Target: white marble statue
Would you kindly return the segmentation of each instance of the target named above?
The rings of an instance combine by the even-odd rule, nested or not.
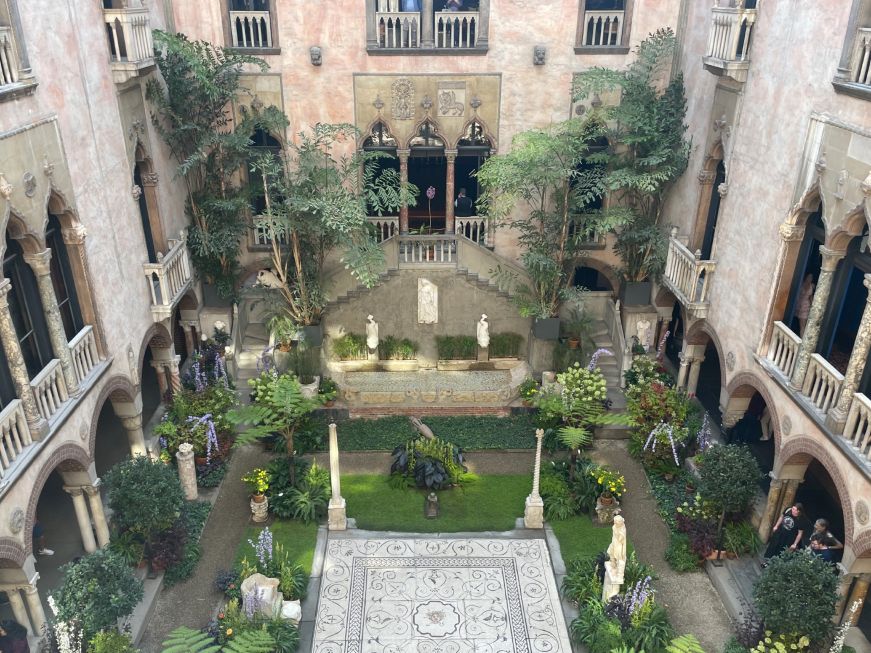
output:
[[[273,271],[265,269],[261,269],[257,275],[257,280],[255,285],[273,289],[279,289],[284,286],[278,276]]]
[[[477,341],[480,348],[485,349],[489,346],[490,339],[489,330],[489,325],[487,321],[488,316],[486,314],[482,314],[477,326]]]
[[[367,347],[371,350],[377,349],[379,342],[379,325],[374,319],[373,315],[367,315],[366,336]]]
[[[612,540],[607,550],[609,560],[605,562],[605,575],[602,598],[603,602],[607,602],[610,598],[619,593],[623,582],[626,562],[626,530],[624,518],[619,514],[614,517],[612,529]]]
[[[438,287],[432,282],[427,279],[418,278],[418,322],[424,324],[434,324],[438,322]]]
[[[636,331],[638,340],[640,344],[646,351],[650,349],[651,324],[649,320],[645,319],[641,319],[636,322]]]

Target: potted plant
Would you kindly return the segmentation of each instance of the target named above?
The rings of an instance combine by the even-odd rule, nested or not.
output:
[[[523,381],[519,388],[519,395],[524,405],[528,407],[531,406],[535,397],[539,392],[539,384],[531,377]]]
[[[610,505],[614,499],[619,499],[626,491],[624,476],[617,472],[604,467],[598,467],[590,471],[591,476],[595,479],[600,490],[600,499],[603,505]]]
[[[241,479],[248,487],[251,493],[250,507],[252,512],[254,522],[260,523],[267,519],[268,509],[268,500],[265,494],[269,487],[269,476],[267,470],[260,468],[256,468],[252,470]]]
[[[332,407],[335,403],[338,392],[338,385],[329,377],[324,377],[320,379],[319,390],[319,394],[326,407]]]
[[[588,337],[592,323],[592,319],[579,308],[573,308],[570,313],[570,318],[563,323],[563,328],[567,338],[567,345],[570,350],[575,350],[582,347],[583,340]]]

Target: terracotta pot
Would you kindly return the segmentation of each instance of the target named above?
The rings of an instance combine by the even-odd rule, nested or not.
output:
[[[603,494],[599,498],[601,505],[609,505],[613,504],[614,500],[613,496],[607,496]]]
[[[253,494],[252,497],[252,501],[255,503],[262,503],[266,500],[266,496],[263,494]]]
[[[208,463],[207,457],[203,456],[194,456],[195,464],[200,466],[205,465]]]
[[[324,403],[325,408],[326,407],[333,407],[335,404],[335,400],[329,400]]]
[[[580,341],[580,339],[575,337],[570,337],[567,342],[569,350],[575,350],[579,347]]]

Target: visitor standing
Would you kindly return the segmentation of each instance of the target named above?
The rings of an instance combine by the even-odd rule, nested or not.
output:
[[[456,215],[459,217],[467,217],[473,215],[473,211],[474,205],[473,200],[466,195],[466,188],[460,188],[459,191],[458,196],[455,201]]]
[[[805,534],[810,531],[810,524],[804,514],[803,504],[795,503],[784,511],[773,528],[772,534],[765,555],[766,560],[777,555],[786,550],[798,550]],[[765,561],[762,566],[768,565]]]
[[[420,0],[402,0],[401,5],[401,11],[406,12],[417,12],[421,11]]]
[[[796,310],[796,317],[799,323],[799,336],[804,338],[804,331],[808,318],[812,303],[814,291],[815,287],[812,274],[807,274],[804,279],[800,288],[798,298]]]
[[[844,546],[829,530],[829,522],[825,519],[817,519],[814,525],[814,531],[810,537],[809,547],[811,552],[819,556],[827,562],[835,562],[835,551],[842,550]]]
[[[446,0],[444,10],[447,11],[463,11],[463,0]]]
[[[44,528],[37,516],[34,522],[32,533],[33,545],[36,550],[38,555],[45,556],[50,556],[54,555],[54,551],[46,547],[45,543]]]

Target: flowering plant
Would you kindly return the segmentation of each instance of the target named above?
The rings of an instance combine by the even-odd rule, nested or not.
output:
[[[765,637],[761,640],[757,646],[751,649],[751,653],[786,653],[794,651],[801,651],[809,647],[810,641],[807,636],[800,636],[793,634],[788,635],[782,634],[774,635],[771,630],[766,630]]]
[[[246,483],[253,494],[263,494],[269,489],[269,476],[267,470],[260,468],[255,468],[240,479],[245,483]]]
[[[522,400],[531,401],[540,391],[538,383],[533,378],[527,378],[519,387],[519,394]]]
[[[626,492],[625,477],[618,472],[602,467],[598,467],[590,471],[591,476],[595,479],[601,489],[602,495],[620,497]]]
[[[436,190],[434,186],[429,186],[426,191],[426,196],[428,200],[428,205],[429,223],[430,231],[432,228],[431,201],[435,198]]]
[[[582,367],[576,362],[573,366],[557,376],[557,381],[562,387],[561,397],[568,412],[573,413],[580,411],[590,404],[604,401],[606,397],[606,382],[600,370],[596,367]]]
[[[656,453],[657,444],[663,445],[668,443],[676,466],[679,467],[681,463],[678,454],[678,448],[683,446],[683,442],[675,437],[677,429],[671,424],[660,422],[650,433],[644,445],[643,450],[652,454]]]

